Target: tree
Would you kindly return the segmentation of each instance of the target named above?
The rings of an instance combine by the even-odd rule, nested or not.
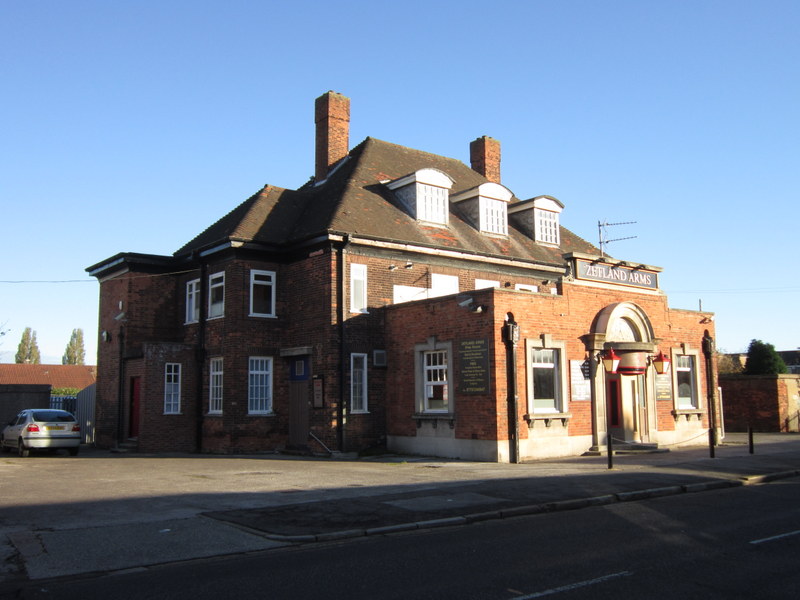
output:
[[[85,352],[83,334],[82,329],[74,329],[62,359],[62,364],[67,365],[85,365]]]
[[[718,349],[717,354],[717,368],[719,374],[741,374],[743,371],[743,366],[739,358],[740,354],[732,354],[728,353],[723,349]]]
[[[777,353],[773,345],[762,341],[753,339],[748,348],[747,358],[744,371],[744,375],[771,375],[787,373],[788,369],[784,361]]]
[[[22,335],[14,361],[18,364],[28,363],[29,364],[39,364],[41,360],[40,354],[36,338],[36,332],[29,327],[26,327]]]

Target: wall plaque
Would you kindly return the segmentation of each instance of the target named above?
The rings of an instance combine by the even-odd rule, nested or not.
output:
[[[655,386],[656,400],[672,400],[672,379],[671,374],[667,373],[668,374],[657,374],[655,378]]]
[[[490,394],[489,357],[488,339],[475,339],[473,340],[461,340],[458,344],[458,356],[459,360],[457,374],[459,392],[463,394]]]
[[[591,400],[591,390],[590,369],[587,361],[574,360],[570,360],[571,401],[587,401]]]

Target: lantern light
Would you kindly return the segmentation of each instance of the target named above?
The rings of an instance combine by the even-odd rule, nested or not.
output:
[[[613,348],[609,348],[604,354],[602,358],[603,365],[606,372],[610,374],[617,373],[620,361],[620,357],[614,352]]]
[[[670,360],[668,356],[663,353],[660,349],[658,355],[652,358],[652,363],[655,369],[658,374],[665,374],[669,371],[670,365]]]

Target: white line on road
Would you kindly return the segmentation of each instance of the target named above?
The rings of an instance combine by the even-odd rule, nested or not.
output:
[[[794,531],[766,538],[755,540],[748,542],[751,544],[759,544],[773,541],[777,540],[796,535],[800,535],[800,530],[796,530],[798,531]]]
[[[523,596],[516,597],[511,600],[529,600],[559,593],[593,585],[607,581],[616,578],[633,575],[628,571],[624,571],[622,572],[616,573],[603,576],[593,579],[581,582],[578,582]]]

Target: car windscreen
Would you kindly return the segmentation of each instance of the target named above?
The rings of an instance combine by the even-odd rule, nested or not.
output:
[[[37,422],[69,422],[74,421],[74,417],[68,412],[52,410],[40,410],[32,412],[33,420]]]

